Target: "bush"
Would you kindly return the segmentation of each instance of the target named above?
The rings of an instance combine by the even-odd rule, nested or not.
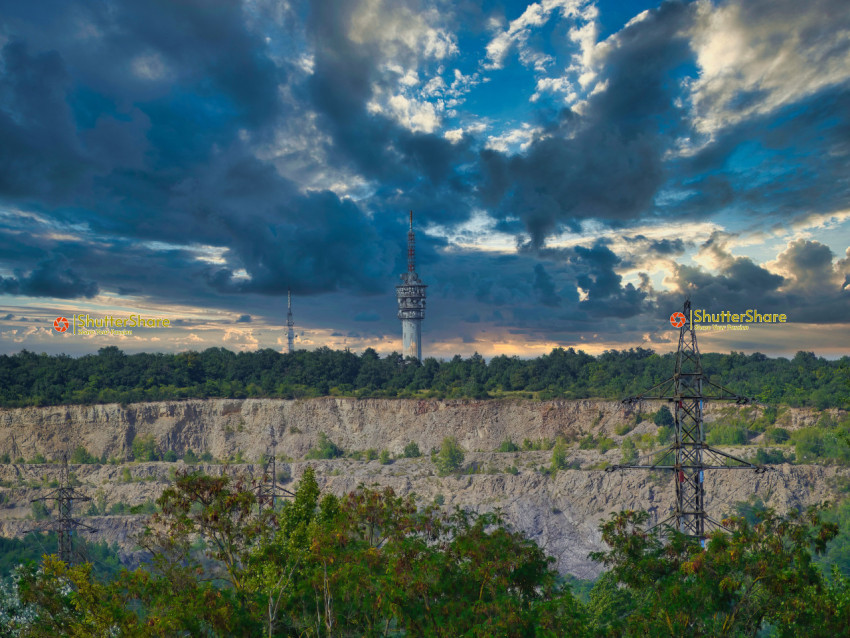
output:
[[[212,455],[209,451],[205,451],[199,456],[199,461],[209,463],[213,463],[214,459]]]
[[[11,459],[10,454],[7,452],[0,455],[0,464],[7,464],[11,463]]]
[[[78,446],[72,453],[69,462],[73,464],[93,464],[98,463],[99,460],[88,452],[84,446]]]
[[[304,458],[312,460],[325,459],[331,459],[338,458],[344,455],[343,450],[330,440],[324,432],[320,432],[317,446],[309,451]]]
[[[442,442],[440,450],[434,457],[434,462],[440,475],[443,476],[456,471],[460,468],[464,460],[464,453],[455,437],[445,437]]]
[[[151,462],[159,460],[159,455],[156,449],[156,445],[153,435],[147,435],[135,438],[131,446],[131,452],[134,460],[144,462]]]
[[[770,450],[763,448],[759,448],[754,458],[755,464],[765,465],[791,463],[794,461],[794,454],[786,455],[780,450]]]
[[[843,464],[850,463],[850,448],[844,440],[833,431],[826,431],[815,428],[803,428],[793,433],[791,439],[795,445],[796,463],[808,463],[820,460],[827,460]]]
[[[765,442],[773,444],[781,444],[787,442],[790,438],[790,434],[786,429],[779,427],[772,427],[765,430],[764,437]]]
[[[627,422],[621,423],[615,426],[615,434],[620,435],[618,436],[623,436],[629,433],[633,428],[634,424]]]
[[[162,456],[162,460],[168,462],[176,462],[178,459],[177,453],[172,450],[167,450]]]
[[[579,444],[579,449],[588,450],[595,449],[597,443],[593,435],[591,434],[580,439]]]
[[[706,437],[707,443],[711,445],[745,445],[748,441],[748,431],[745,427],[733,425],[717,425],[710,428]]]
[[[601,435],[597,442],[596,448],[602,453],[604,453],[616,447],[616,443],[610,438]]]
[[[377,460],[378,456],[378,452],[374,448],[370,448],[366,450],[365,455],[367,461]]]
[[[621,446],[622,455],[621,459],[621,463],[627,465],[636,463],[639,457],[637,448],[632,438],[629,437],[624,439]]]
[[[653,416],[653,423],[658,426],[665,427],[669,427],[675,424],[674,418],[669,408],[665,405],[660,408]]]
[[[199,460],[195,452],[190,449],[186,451],[183,457],[184,463],[191,464],[197,463]]]
[[[521,449],[509,439],[507,439],[500,444],[496,451],[506,453],[512,452],[516,452]]]
[[[418,446],[415,442],[411,442],[405,446],[403,454],[404,458],[417,458],[421,456],[420,450]]]
[[[43,501],[33,501],[31,505],[32,516],[36,520],[42,520],[46,519],[50,517],[50,512],[47,507]]]
[[[388,450],[385,449],[380,452],[379,460],[382,465],[387,465],[392,463],[392,459]]]
[[[552,452],[551,469],[554,471],[565,469],[567,469],[569,464],[569,457],[568,448],[566,444],[563,440],[559,440],[555,445]]]
[[[41,453],[37,453],[30,461],[27,462],[30,464],[43,464],[47,463],[46,459],[45,458]]]
[[[659,445],[664,445],[671,442],[673,440],[675,432],[675,425],[671,426],[659,426],[656,437],[656,440]]]

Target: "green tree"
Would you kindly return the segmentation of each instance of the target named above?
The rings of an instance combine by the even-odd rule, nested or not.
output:
[[[84,446],[77,446],[72,453],[69,462],[73,464],[91,464],[98,463],[99,460],[88,452]]]
[[[418,445],[414,442],[409,442],[405,447],[402,455],[406,458],[417,458],[421,456],[421,453]]]
[[[565,441],[560,438],[556,443],[552,451],[551,466],[552,470],[556,471],[558,470],[567,469],[569,462],[569,449]]]
[[[669,408],[665,405],[662,405],[655,413],[653,417],[653,422],[656,426],[663,427],[672,427],[675,423],[674,418]]]
[[[458,470],[461,466],[465,458],[464,453],[456,438],[450,436],[443,439],[439,452],[434,456],[434,462],[440,475],[444,476]]]
[[[144,462],[149,462],[158,461],[159,457],[154,438],[152,434],[140,436],[135,437],[131,446],[132,455],[134,460]]]
[[[331,459],[340,457],[344,455],[344,451],[331,440],[324,432],[320,432],[316,447],[309,450],[305,457],[307,459]]]
[[[630,592],[629,609],[621,609],[617,621],[608,620],[620,635],[636,636],[655,635],[735,636],[754,635],[769,625],[782,636],[815,635],[831,636],[850,625],[850,608],[835,591],[830,593],[821,573],[812,560],[813,553],[822,553],[837,531],[836,525],[822,521],[816,508],[802,514],[792,512],[782,518],[769,510],[760,511],[757,523],[751,524],[744,518],[726,519],[730,532],[717,531],[711,534],[704,549],[687,537],[671,529],[667,544],[642,529],[647,519],[647,513],[621,512],[602,525],[603,541],[610,547],[609,551],[591,555],[610,569],[612,577]]]
[[[636,463],[639,457],[637,448],[632,438],[628,437],[621,442],[621,453],[622,451],[621,463],[627,465]]]

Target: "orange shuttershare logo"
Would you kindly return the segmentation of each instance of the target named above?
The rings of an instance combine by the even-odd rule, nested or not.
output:
[[[64,333],[71,327],[71,333],[75,335],[112,335],[133,335],[132,328],[170,328],[170,318],[148,317],[138,314],[123,316],[108,315],[100,317],[94,317],[87,314],[74,314],[71,319],[61,316],[54,320],[53,327],[57,332]]]
[[[677,328],[681,328],[685,324],[686,320],[686,316],[681,312],[674,312],[670,317],[670,322],[673,327]]]
[[[682,328],[687,322],[692,330],[699,331],[710,331],[714,330],[731,331],[747,331],[752,324],[780,324],[787,323],[788,319],[787,315],[783,313],[761,313],[756,309],[746,309],[742,312],[736,312],[725,310],[718,312],[712,312],[702,309],[691,309],[689,318],[683,312],[674,312],[670,317],[670,323],[675,328]]]

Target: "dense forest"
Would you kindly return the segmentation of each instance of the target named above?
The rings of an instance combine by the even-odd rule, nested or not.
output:
[[[99,560],[71,566],[52,556],[21,565],[10,579],[0,579],[0,624],[9,636],[388,636],[589,636],[839,636],[850,626],[850,581],[847,577],[847,507],[830,510],[815,508],[782,516],[755,505],[725,521],[728,530],[711,532],[705,546],[670,529],[666,539],[645,531],[645,512],[619,512],[600,526],[606,550],[590,556],[608,569],[593,583],[565,581],[552,568],[552,560],[534,542],[507,527],[497,513],[452,512],[383,490],[360,487],[343,498],[321,494],[312,469],[306,470],[293,495],[280,506],[258,508],[255,485],[243,478],[179,472],[173,486],[164,491],[139,542],[152,558],[144,567],[116,574]]]
[[[245,398],[252,397],[293,398],[329,395],[363,397],[495,398],[509,396],[543,399],[614,398],[635,394],[671,376],[676,362],[673,354],[659,355],[648,349],[612,350],[595,357],[583,352],[560,348],[532,360],[498,355],[488,362],[478,353],[466,359],[458,355],[447,361],[429,358],[421,362],[394,353],[382,358],[371,348],[360,354],[323,348],[284,355],[270,349],[236,353],[218,347],[199,352],[126,354],[112,345],[95,354],[77,357],[36,354],[25,350],[17,354],[0,356],[0,406],[13,407],[117,402],[121,403],[207,397]],[[740,393],[766,402],[819,408],[850,407],[850,357],[832,361],[801,351],[792,360],[732,352],[728,354],[703,353],[703,369],[716,381]]]

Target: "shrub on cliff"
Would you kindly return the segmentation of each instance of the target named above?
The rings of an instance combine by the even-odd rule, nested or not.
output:
[[[437,468],[440,475],[444,476],[458,470],[461,466],[464,460],[464,453],[455,437],[445,437],[442,442],[439,452],[434,456],[433,460]]]
[[[317,446],[309,450],[305,457],[310,460],[321,459],[332,459],[340,457],[344,455],[344,451],[338,446],[323,432],[320,432]]]

